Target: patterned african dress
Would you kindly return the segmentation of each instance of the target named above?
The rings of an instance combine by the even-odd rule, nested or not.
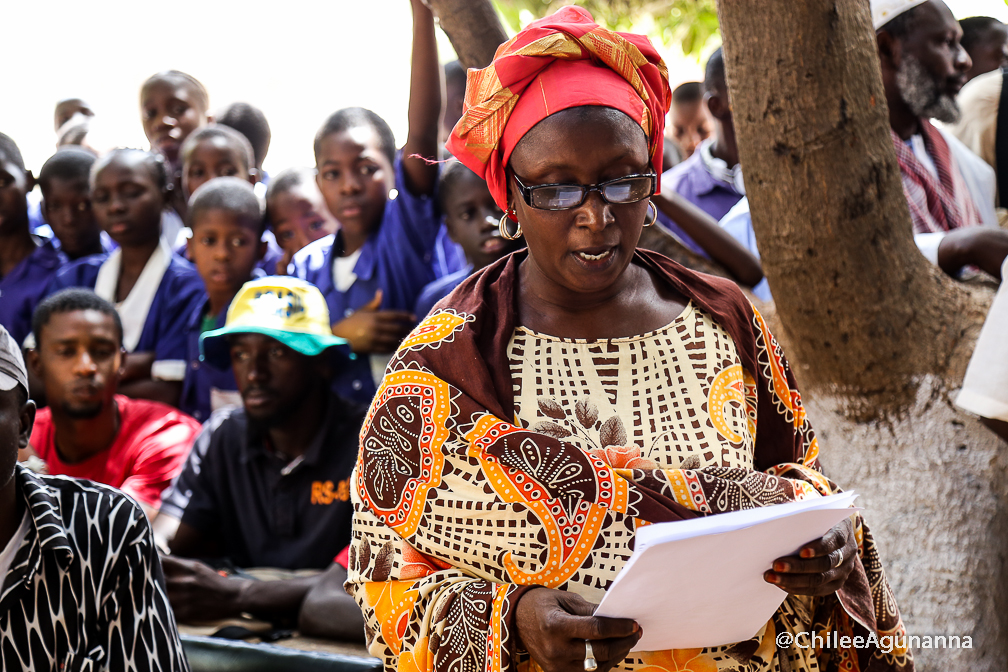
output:
[[[352,485],[355,513],[347,586],[364,611],[369,651],[397,672],[490,672],[539,669],[515,636],[514,606],[525,591],[537,585],[571,591],[597,603],[630,556],[633,536],[640,524],[686,519],[836,493],[839,489],[820,473],[817,445],[785,358],[759,313],[730,282],[695,274],[656,254],[639,251],[636,260],[689,299],[688,309],[663,329],[633,337],[589,342],[535,333],[514,323],[518,267],[525,253],[517,253],[468,280],[432,310],[394,355],[361,432],[361,450]],[[842,590],[825,598],[789,597],[766,625],[749,640],[711,649],[632,653],[616,670],[681,670],[913,670],[912,656],[902,648],[778,648],[777,633],[807,631],[876,638],[905,634],[868,526],[856,515],[855,529],[861,556]]]

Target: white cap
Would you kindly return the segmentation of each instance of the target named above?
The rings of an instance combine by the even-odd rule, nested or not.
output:
[[[871,0],[870,4],[871,8],[873,28],[877,31],[894,18],[919,5],[923,4],[928,0]]]
[[[0,390],[9,391],[20,385],[28,392],[27,374],[20,348],[4,327],[0,324]]]

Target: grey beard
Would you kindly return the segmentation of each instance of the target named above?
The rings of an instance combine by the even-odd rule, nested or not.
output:
[[[961,112],[954,97],[939,92],[937,84],[918,59],[910,55],[905,55],[896,74],[896,82],[901,98],[916,116],[929,119],[935,119],[944,123],[955,123],[960,120]]]

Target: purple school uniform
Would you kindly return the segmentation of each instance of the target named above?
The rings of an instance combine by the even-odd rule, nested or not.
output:
[[[381,223],[364,244],[353,270],[357,280],[343,293],[334,286],[333,262],[341,254],[342,240],[338,233],[318,240],[302,249],[292,258],[293,275],[317,286],[325,297],[330,311],[330,319],[334,323],[350,315],[358,308],[372,300],[378,288],[383,292],[382,309],[413,311],[420,290],[435,279],[432,267],[433,253],[441,223],[434,196],[415,196],[407,190],[401,158],[396,158],[395,169],[397,197],[387,201]],[[371,374],[370,357],[361,355],[350,361],[334,378],[333,388],[340,396],[362,403],[369,403],[377,388]]]
[[[173,254],[152,301],[139,341],[134,352],[155,352],[155,363],[185,364],[187,352],[187,345],[185,327],[195,304],[202,302],[205,296],[204,283],[191,263]],[[89,256],[72,263],[54,275],[48,289],[48,295],[69,287],[95,288],[100,267],[108,257],[108,253]]]
[[[51,240],[35,237],[36,249],[5,276],[0,277],[0,325],[4,326],[18,344],[22,344],[31,330],[31,321],[35,307],[43,297],[54,273],[59,269],[61,262],[59,253]]]
[[[733,184],[716,179],[703,163],[699,148],[688,159],[672,168],[662,176],[662,189],[675,192],[697,206],[719,222],[742,197]],[[659,221],[681,239],[688,248],[708,258],[708,254],[694,241],[671,219],[659,211],[658,216]]]
[[[449,237],[446,226],[442,224],[438,232],[437,241],[434,252],[434,276],[439,279],[454,274],[468,266],[463,249]]]
[[[431,310],[436,303],[449,294],[471,274],[473,269],[470,264],[454,273],[444,276],[425,286],[417,300],[415,313],[421,321]]]
[[[212,390],[227,392],[236,392],[238,388],[231,367],[224,370],[218,368],[207,361],[201,361],[199,347],[203,318],[209,308],[209,299],[195,303],[186,323],[187,355],[187,362],[179,409],[202,422],[206,421],[212,412]],[[218,329],[225,326],[227,307],[217,316],[214,328]]]

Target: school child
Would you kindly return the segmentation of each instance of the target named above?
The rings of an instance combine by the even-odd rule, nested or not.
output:
[[[268,186],[265,198],[268,224],[283,254],[273,271],[278,275],[286,275],[288,266],[294,254],[308,245],[337,231],[339,224],[329,211],[315,181],[315,170],[307,168],[292,168],[283,171],[275,176]]]
[[[145,134],[150,144],[151,151],[160,154],[168,161],[169,175],[173,188],[163,221],[163,233],[172,246],[176,243],[184,221],[186,201],[181,188],[182,157],[181,152],[182,145],[188,136],[198,128],[209,123],[209,97],[206,89],[194,76],[175,70],[169,70],[154,74],[143,83],[140,93],[141,118]]]
[[[103,232],[94,216],[90,196],[89,179],[91,168],[98,159],[94,154],[81,148],[68,146],[59,150],[44,163],[37,179],[43,198],[41,206],[42,213],[54,233],[54,242],[65,263],[94,254],[113,251],[115,245],[107,235]]]
[[[257,180],[257,173],[254,162],[253,150],[247,138],[237,131],[229,127],[216,124],[209,124],[196,130],[188,136],[180,151],[182,170],[181,182],[183,193],[188,203],[197,189],[204,184],[214,178],[223,176],[238,177],[254,185]]]
[[[424,287],[416,303],[415,314],[422,319],[436,303],[449,294],[467,277],[525,245],[523,239],[509,240],[502,235],[499,224],[503,213],[493,200],[485,181],[457,160],[451,159],[442,171],[439,182],[438,197],[446,228],[452,240],[463,249],[467,262],[467,267],[438,279]]]
[[[194,131],[183,144],[181,154],[183,163],[182,174],[182,190],[188,200],[200,186],[215,178],[225,176],[235,176],[247,181],[253,186],[257,184],[258,177],[252,146],[246,137],[230,127],[217,124],[210,124]],[[285,254],[277,244],[271,232],[265,231],[262,236],[267,245],[267,250],[257,263],[258,275],[272,275]],[[184,244],[174,248],[179,253],[192,260]]]
[[[187,245],[189,254],[206,288],[205,299],[194,303],[186,322],[187,361],[180,408],[202,422],[214,411],[222,408],[242,405],[234,376],[230,368],[222,369],[200,359],[199,340],[202,333],[223,327],[232,300],[244,283],[252,279],[256,264],[265,252],[266,244],[261,240],[264,224],[259,201],[250,183],[237,177],[220,177],[209,181],[197,189],[188,203],[187,223],[192,232]]]
[[[334,389],[342,395],[365,404],[371,400],[390,355],[416,322],[412,311],[421,288],[435,279],[431,264],[440,222],[434,197],[439,167],[429,162],[437,158],[441,92],[433,16],[422,0],[411,0],[414,20],[408,139],[398,157],[390,126],[374,112],[360,108],[343,109],[330,116],[317,133],[314,144],[318,185],[328,208],[340,223],[340,231],[317,241],[296,254],[292,265],[297,276],[317,286],[326,298],[333,323],[333,334],[345,338],[359,356],[334,380]],[[394,187],[396,198],[388,196]]]
[[[254,155],[254,165],[260,177],[260,183],[268,186],[269,178],[263,169],[263,163],[267,155],[271,139],[271,130],[264,113],[259,108],[244,102],[236,102],[229,105],[223,110],[216,114],[214,118],[216,123],[232,128],[247,138],[251,145]],[[257,195],[261,192],[257,189]]]
[[[36,304],[41,300],[52,275],[58,269],[60,261],[58,252],[51,239],[31,234],[28,210],[28,194],[34,188],[35,180],[31,172],[26,170],[22,156],[15,142],[7,135],[0,133],[0,325],[4,326],[18,345],[22,345],[31,330],[31,318]]]
[[[119,247],[111,253],[88,256],[62,269],[53,277],[48,290],[49,295],[67,287],[88,287],[117,307],[123,323],[123,345],[126,350],[125,371],[120,383],[120,392],[130,397],[150,399],[177,406],[186,367],[185,321],[194,302],[203,299],[203,282],[193,266],[172,251],[161,234],[161,213],[169,198],[169,180],[165,161],[158,155],[135,149],[116,149],[97,161],[92,171],[91,184],[92,207],[98,223]]]

